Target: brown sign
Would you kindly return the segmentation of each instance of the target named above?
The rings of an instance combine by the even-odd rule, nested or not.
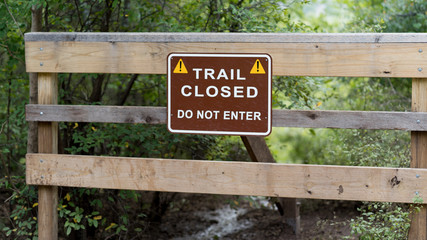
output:
[[[204,134],[245,135],[268,136],[271,131],[271,90],[272,60],[268,54],[205,54],[173,53],[168,56],[168,128],[171,133]]]

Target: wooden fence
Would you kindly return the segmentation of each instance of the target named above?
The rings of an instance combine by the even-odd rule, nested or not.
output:
[[[266,34],[228,33],[27,33],[25,37],[26,61],[27,71],[39,73],[38,105],[26,105],[26,121],[39,121],[39,154],[27,154],[27,184],[39,185],[39,239],[57,239],[57,186],[82,187],[221,194],[271,196],[276,197],[395,202],[412,203],[415,197],[427,198],[427,90],[427,34]],[[57,105],[57,73],[121,73],[166,74],[166,57],[170,52],[231,53],[268,53],[273,57],[273,75],[296,76],[392,77],[412,78],[412,112],[328,111],[273,110],[273,127],[284,127],[366,129],[391,129],[411,131],[412,155],[411,168],[389,168],[284,164],[256,162],[232,162],[189,160],[57,155],[57,122],[98,122],[121,123],[166,124],[166,109],[162,107],[138,107]],[[410,239],[426,239],[427,213],[425,208],[413,217],[410,233]]]

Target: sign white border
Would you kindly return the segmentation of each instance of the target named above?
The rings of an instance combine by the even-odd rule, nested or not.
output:
[[[241,54],[237,53],[233,54],[229,53],[229,54],[191,53],[172,53],[168,55],[167,62],[167,78],[168,76],[167,85],[167,102],[167,126],[168,130],[172,133],[193,134],[201,134],[224,135],[231,135],[254,136],[267,136],[271,133],[272,117],[271,118],[272,110],[272,98],[271,94],[272,86],[272,57],[268,54]],[[171,105],[170,101],[171,93],[171,77],[172,71],[171,61],[173,57],[246,57],[267,58],[268,80],[268,111],[267,122],[268,124],[266,132],[247,132],[225,131],[194,130],[176,130],[171,128]]]

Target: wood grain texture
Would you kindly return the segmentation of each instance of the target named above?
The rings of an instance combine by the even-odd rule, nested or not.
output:
[[[58,100],[58,83],[57,74],[53,73],[39,73],[38,76],[38,103],[41,104],[57,104]]]
[[[271,153],[264,138],[265,137],[249,136],[241,136],[242,142],[244,143],[245,147],[253,162],[261,162],[274,163],[276,162]]]
[[[58,103],[58,81],[56,73],[38,73],[38,100],[39,106],[45,106]],[[57,153],[58,139],[58,122],[52,123],[49,121],[47,122],[39,122],[38,129],[38,136],[39,142],[42,141],[42,143],[39,143],[38,152],[41,153]]]
[[[267,53],[271,55],[273,60],[273,74],[288,76],[335,76],[358,77],[427,77],[427,51],[419,52],[419,49],[427,49],[427,43],[340,43],[283,43],[243,42],[91,42],[73,41],[63,42],[45,41],[41,42],[35,41],[30,41],[25,43],[26,55],[26,64],[27,72],[97,73],[115,73],[166,74],[166,61],[167,55],[173,52],[226,53]],[[418,72],[418,67],[425,70]]]
[[[265,163],[187,160],[108,157],[42,154],[27,154],[27,178],[28,184],[39,185],[50,185],[95,188],[123,189],[176,192],[240,195],[253,195],[281,197],[347,200],[401,202],[412,203],[416,190],[421,198],[427,196],[427,169],[356,167],[340,166],[296,165]]]
[[[366,129],[379,130],[383,129],[398,130],[427,131],[427,117],[426,113],[405,112],[367,111],[345,111],[323,110],[273,110],[273,127],[292,127],[315,128],[334,128],[357,129]]]
[[[388,129],[414,131],[427,131],[427,113],[423,112],[390,112],[368,111],[332,111],[314,110],[310,111],[302,110],[273,110],[272,117],[272,127],[291,127],[314,128],[332,128],[355,129]],[[162,124],[166,124],[166,107],[108,106],[63,105],[62,105],[26,105],[26,121],[81,122],[127,123]]]
[[[119,32],[113,33],[107,32],[99,33],[77,32],[48,32],[43,33],[25,33],[25,41],[56,41],[110,42],[203,42],[257,42],[280,43],[298,43],[302,42],[311,43],[376,43],[427,42],[427,33],[209,33],[179,32],[169,33],[161,32],[127,33]]]
[[[55,186],[38,186],[38,235],[39,239],[53,240],[58,238],[58,216],[57,212],[58,196],[58,188]],[[58,122],[38,122],[38,153],[57,153],[58,147]],[[38,104],[57,104],[58,100],[58,81],[56,73],[38,73]],[[28,167],[26,171],[28,175]]]
[[[26,105],[26,121],[35,121],[74,122],[93,122],[116,123],[135,123],[158,124],[166,124],[166,107],[147,107],[125,106],[110,106],[66,105],[57,105],[53,106],[43,105]]]
[[[58,239],[58,216],[57,212],[58,200],[58,186],[38,186],[38,204],[39,202],[38,209],[38,239],[54,240]]]
[[[258,162],[275,163],[276,161],[273,156],[264,138],[255,136],[240,136],[253,162]],[[291,226],[294,232],[298,236],[300,233],[300,225],[299,204],[298,200],[294,198],[278,198],[276,205],[279,210],[283,216],[287,224]]]
[[[411,132],[411,155],[412,153],[411,166],[413,168],[427,168],[427,133],[425,132],[413,131],[415,132]],[[412,111],[417,112],[427,112],[427,78],[425,79],[412,79]],[[412,215],[411,218],[412,219],[411,226],[409,233],[409,239],[427,239],[427,205],[423,205],[423,207],[420,212]]]

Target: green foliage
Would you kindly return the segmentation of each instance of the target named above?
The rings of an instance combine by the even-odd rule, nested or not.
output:
[[[85,214],[85,209],[75,205],[75,204],[71,199],[72,193],[67,193],[65,197],[59,201],[58,210],[58,214],[61,219],[65,222],[64,225],[66,235],[70,235],[72,230],[76,230],[85,229],[86,223],[89,227],[93,227],[97,228],[100,220],[103,218],[97,211],[94,211],[89,214]],[[79,190],[82,196],[84,192],[88,195],[92,195],[96,190],[83,189]],[[93,200],[90,205],[93,206],[94,202]],[[94,199],[98,201],[95,202],[100,201],[99,199]]]
[[[342,152],[339,156],[346,160],[349,164],[357,166],[393,167],[409,167],[410,157],[410,134],[405,132],[387,131],[350,130],[343,133],[345,131],[337,131],[337,133],[334,137],[336,142],[342,142]]]
[[[31,23],[31,6],[42,6],[44,22],[43,31],[118,32],[301,32],[349,31],[360,32],[385,31],[426,31],[426,2],[421,0],[406,1],[360,0],[355,1],[339,0],[340,7],[327,8],[325,14],[315,15],[306,14],[307,9],[331,2],[326,0],[306,1],[260,1],[218,0],[201,1],[195,0],[135,1],[106,0],[102,1],[77,0],[60,2],[51,0],[15,1],[0,1],[0,103],[0,156],[1,160],[0,177],[0,186],[9,195],[8,202],[13,208],[6,221],[0,221],[0,226],[5,237],[17,239],[36,239],[37,234],[36,217],[37,194],[35,188],[24,185],[26,126],[23,106],[28,102],[28,76],[25,72],[23,34],[29,31]],[[188,159],[229,160],[247,161],[248,157],[239,138],[235,137],[170,134],[164,126],[133,124],[60,123],[60,153]],[[409,161],[409,134],[392,131],[330,130],[302,130],[288,129],[270,137],[269,142],[276,151],[285,149],[282,161],[318,164],[341,164],[367,166],[407,166]],[[172,201],[172,197],[163,195],[150,202],[143,192],[63,188],[58,208],[62,229],[61,236],[69,237],[86,234],[98,238],[140,236],[147,228],[147,222],[152,221],[151,216],[162,214],[162,209]],[[273,104],[275,108],[296,109],[397,110],[404,111],[410,109],[410,81],[398,79],[376,79],[366,78],[348,79],[297,77],[276,77],[273,82]],[[166,106],[166,77],[158,75],[98,74],[59,74],[60,85],[59,104]],[[368,205],[361,208],[362,217],[352,221],[354,234],[373,237],[377,233],[403,237],[408,209],[397,205],[377,205],[378,209],[371,214]],[[368,225],[370,221],[383,222],[370,233]],[[339,14],[336,9],[347,9],[345,14],[330,18]],[[390,226],[391,222],[398,225],[394,230]],[[403,214],[399,219],[397,212]],[[391,235],[396,230],[398,235]]]
[[[202,32],[282,32],[299,31],[304,30],[305,26],[292,22],[288,13],[289,4],[285,1],[262,1],[258,0],[252,1],[244,1],[230,0],[228,1],[179,1],[172,3],[178,5],[171,14],[173,17],[169,19],[167,26],[171,31]]]
[[[357,210],[361,212],[361,216],[351,220],[350,224],[351,228],[351,234],[359,237],[359,239],[407,239],[407,237],[410,225],[410,217],[411,211],[407,207],[396,204],[388,203],[367,203],[362,207]]]
[[[414,0],[408,1],[368,1],[360,0],[348,3],[356,15],[354,31],[358,31],[362,28],[372,31],[407,32],[425,31],[427,27],[427,2]],[[353,164],[364,166],[375,166],[408,167],[410,162],[409,133],[394,131],[371,131],[353,130],[350,136],[341,135],[335,137],[344,143],[345,152]],[[361,216],[351,220],[352,234],[358,235],[360,239],[403,239],[407,238],[410,222],[409,215],[420,208],[416,205],[409,207],[405,205],[386,203],[366,203],[359,209]],[[350,99],[359,99],[352,101],[352,105],[365,110],[405,111],[410,110],[411,94],[411,81],[407,79],[391,79],[387,78],[379,79],[355,79],[351,81],[352,90],[349,95]],[[423,202],[417,194],[414,198],[414,203]]]
[[[65,126],[73,132],[72,137],[73,145],[65,149],[72,154],[88,154],[117,156],[140,157],[197,159],[204,158],[208,151],[215,151],[216,137],[212,136],[190,135],[182,135],[172,134],[168,132],[165,126],[161,125],[152,126],[139,124],[98,124],[94,123],[88,124],[84,124],[72,123]],[[78,131],[72,131],[78,129]]]
[[[121,191],[96,189],[72,188],[64,188],[66,192],[65,196],[61,197],[59,201],[58,210],[61,224],[64,228],[65,235],[70,236],[73,232],[76,233],[80,231],[90,231],[94,229],[100,229],[104,230],[91,237],[98,238],[102,238],[115,236],[122,237],[128,236],[130,230],[137,232],[144,227],[145,222],[140,220],[146,220],[146,214],[134,211],[135,207],[139,205],[143,199],[142,194],[135,191],[119,190]]]
[[[0,222],[0,227],[7,237],[11,239],[37,239],[37,221],[35,209],[37,205],[37,193],[34,187],[26,185],[23,177],[10,176],[6,176],[0,179],[0,189],[4,189],[12,192],[11,196],[6,200],[13,208],[10,217],[10,225],[2,224]]]
[[[353,23],[351,23],[355,31],[359,31],[363,29],[370,31],[399,32],[424,32],[427,28],[427,2],[423,0],[390,0],[386,1],[378,0],[359,0],[355,1],[346,1],[351,10],[356,16]]]
[[[241,138],[236,136],[217,136],[214,143],[215,147],[211,147],[206,154],[205,159],[210,160],[235,161],[249,161],[250,159],[246,149],[243,144]]]
[[[309,26],[311,31],[318,32],[349,32],[348,28],[347,23],[352,20],[353,13],[349,8],[346,3],[342,1],[332,0],[311,0],[310,4],[304,5],[294,5],[290,6],[290,14],[293,19],[297,19]]]
[[[283,162],[290,162],[320,164],[333,164],[365,166],[409,167],[410,157],[410,133],[401,131],[334,130],[328,129],[312,130],[284,129],[277,133],[273,132],[271,139],[278,143],[282,149],[274,146],[277,157],[281,157]],[[426,31],[426,1],[402,1],[362,0],[352,1],[342,0],[338,1],[341,7],[333,6],[331,1],[325,0],[315,0],[312,5],[306,6],[296,5],[293,13],[305,23],[313,27],[313,30],[321,32],[330,31],[363,32],[407,32]],[[324,81],[322,86],[327,86],[335,92],[329,94],[329,90],[323,91],[325,98],[320,108],[346,110],[383,111],[410,111],[411,95],[411,81],[407,79],[381,78],[335,78]],[[351,221],[352,234],[362,239],[405,239],[408,229],[410,208],[405,205],[386,203],[364,203],[360,210],[361,216]],[[344,18],[329,15],[338,10],[342,13],[348,13]],[[325,11],[317,15],[310,12],[323,7]],[[415,196],[414,202],[420,202],[419,196]],[[317,88],[309,92],[316,95]],[[284,150],[285,153],[278,154],[279,150]]]
[[[387,131],[373,130],[334,130],[330,136],[332,141],[338,144],[339,148],[334,147],[335,151],[335,157],[341,159],[350,165],[359,166],[392,167],[409,167],[410,157],[410,136],[409,132],[388,130]],[[410,86],[408,86],[408,80],[404,79],[355,78],[349,80],[349,90],[339,98],[349,100],[345,101],[339,101],[339,108],[359,110],[402,111],[410,109]],[[410,208],[405,204],[377,203],[363,203],[362,207],[358,209],[361,215],[351,220],[350,226],[352,235],[359,236],[360,239],[404,239],[408,233],[410,222]]]
[[[24,106],[27,102],[28,90],[27,74],[25,74],[23,33],[28,32],[31,24],[30,8],[34,5],[43,9],[43,31],[113,32],[164,32],[168,31],[181,32],[187,31],[202,32],[283,32],[310,31],[308,26],[291,20],[288,11],[290,5],[307,3],[306,2],[290,3],[283,1],[239,1],[235,0],[221,1],[199,1],[195,0],[183,1],[170,0],[164,1],[121,1],[117,0],[95,1],[82,0],[61,2],[49,0],[42,1],[5,1],[0,3],[0,20],[4,23],[0,28],[0,82],[1,102],[9,103],[0,106],[1,126],[0,145],[2,166],[1,173],[8,176],[17,176],[22,182],[25,166],[25,156],[26,127],[24,116]],[[227,160],[248,160],[248,156],[243,149],[240,139],[226,137],[170,134],[164,126],[156,126],[135,124],[60,123],[60,153],[142,157]],[[60,235],[74,238],[80,234],[105,238],[114,235],[120,238],[141,233],[147,229],[146,222],[152,221],[151,217],[161,215],[171,198],[162,195],[155,201],[143,200],[143,193],[128,191],[75,189],[60,188],[66,196],[60,198],[58,209],[62,227]],[[59,104],[166,106],[166,77],[158,75],[98,74],[59,74]],[[10,236],[35,236],[37,232],[33,205],[37,201],[34,191],[25,191],[25,185],[15,185],[17,188],[7,188],[10,195],[20,191],[19,198],[26,202],[10,201],[21,213],[7,217],[16,219],[24,228],[16,228],[7,222],[1,223]],[[283,77],[276,86],[275,106],[287,108],[312,105],[311,94],[316,87],[317,82],[307,78],[292,79],[289,84]],[[284,93],[282,88],[285,84],[289,85]],[[136,215],[134,209],[140,209],[140,213]]]
[[[24,174],[25,169],[26,137],[26,127],[24,106],[28,101],[28,84],[27,80],[28,76],[25,71],[24,58],[23,32],[28,31],[29,25],[31,18],[28,14],[32,3],[31,1],[1,1],[0,6],[0,47],[0,143],[0,187],[2,194],[9,196],[3,204],[9,204],[10,208],[9,215],[0,219],[0,229],[2,230],[3,238],[14,239],[37,239],[37,223],[36,219],[37,213],[34,205],[37,201],[37,194],[35,188],[26,185]]]
[[[277,108],[288,109],[311,109],[316,107],[321,104],[321,102],[326,100],[328,96],[321,93],[319,97],[315,94],[325,90],[321,84],[323,79],[319,78],[305,77],[275,77],[273,83],[273,107]]]
[[[5,1],[0,3],[0,22],[3,22],[0,26],[0,94],[0,128],[0,158],[4,175],[9,175],[13,171],[18,171],[22,173],[23,168],[20,160],[26,151],[22,146],[25,146],[26,140],[25,122],[24,115],[24,106],[27,101],[27,93],[28,89],[27,80],[27,75],[24,70],[24,58],[23,33],[27,28],[28,16],[21,11],[29,11],[29,6],[27,2]]]

